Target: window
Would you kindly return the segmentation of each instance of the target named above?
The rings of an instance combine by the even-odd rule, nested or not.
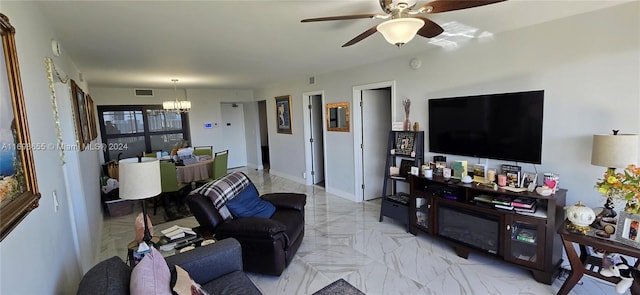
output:
[[[169,151],[177,146],[182,145],[184,141],[189,141],[188,114],[162,110],[161,105],[145,105],[115,106],[97,106],[102,137],[105,148],[104,155],[106,161],[117,160],[119,154],[121,159],[134,157],[144,152],[163,151]]]

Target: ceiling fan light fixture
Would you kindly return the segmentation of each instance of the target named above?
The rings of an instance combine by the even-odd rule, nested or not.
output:
[[[386,21],[382,23],[377,26],[377,30],[382,34],[386,41],[399,47],[413,39],[418,31],[423,27],[424,21],[418,18],[412,18],[399,18]]]

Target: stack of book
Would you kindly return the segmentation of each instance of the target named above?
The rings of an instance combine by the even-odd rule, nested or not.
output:
[[[476,204],[481,206],[486,207],[493,208],[494,206],[493,202],[494,198],[493,196],[488,195],[480,194],[473,199]]]
[[[519,197],[517,197],[517,198],[513,200],[511,204],[516,212],[531,213],[535,213],[537,209],[537,200],[533,198]]]
[[[491,202],[493,203],[495,208],[497,208],[507,210],[513,210],[514,208],[512,205],[512,199],[509,197],[504,195],[500,195],[496,197],[495,197],[493,201]]]
[[[171,242],[175,242],[187,239],[190,237],[194,237],[197,235],[196,234],[191,228],[175,225],[167,229],[161,231],[164,236]]]

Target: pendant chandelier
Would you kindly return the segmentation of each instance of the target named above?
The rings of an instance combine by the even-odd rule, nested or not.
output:
[[[163,109],[167,111],[172,111],[178,113],[187,112],[190,110],[191,106],[191,102],[187,100],[180,101],[177,94],[177,90],[176,85],[178,81],[178,79],[174,79],[170,80],[174,83],[174,89],[175,99],[173,100],[164,101],[163,104]]]

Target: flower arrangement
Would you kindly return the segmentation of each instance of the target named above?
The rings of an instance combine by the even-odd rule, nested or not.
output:
[[[603,194],[609,197],[626,200],[627,202],[640,200],[640,168],[633,164],[626,167],[624,171],[616,174],[615,169],[608,168],[603,177],[596,182],[595,188]]]

